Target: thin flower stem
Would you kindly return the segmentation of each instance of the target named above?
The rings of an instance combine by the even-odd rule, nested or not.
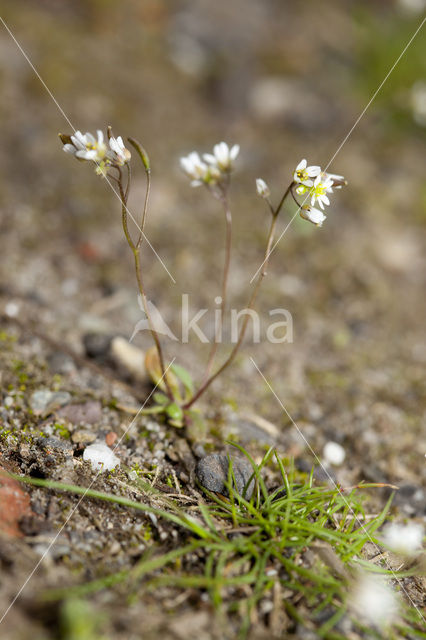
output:
[[[127,204],[129,192],[130,191],[131,179],[131,169],[130,162],[128,162],[126,163],[127,173],[127,183],[125,193],[125,198],[126,204]]]
[[[156,347],[158,355],[162,377],[166,387],[167,394],[172,401],[174,398],[167,376],[161,344],[157,333],[154,328],[146,299],[142,275],[140,260],[140,241],[135,245],[129,233],[127,219],[127,200],[129,191],[130,179],[130,170],[128,176],[128,182],[125,192],[123,186],[123,178],[121,168],[118,167],[119,171],[118,185],[122,207],[122,218],[123,230],[127,241],[133,253],[134,259],[136,279],[144,310],[147,317],[151,335]],[[144,212],[142,217],[146,216],[147,198],[145,198]],[[139,238],[143,237],[141,232]]]
[[[285,192],[278,206],[272,214],[272,218],[267,240],[263,265],[261,272],[252,293],[246,309],[249,310],[253,309],[255,303],[263,280],[267,273],[268,264],[275,233],[277,219],[286,198],[292,189],[294,182],[292,182]],[[208,388],[212,383],[234,360],[243,342],[248,324],[249,314],[245,314],[238,340],[228,357],[218,370],[205,381],[191,399],[191,400],[184,405],[183,409],[189,409],[200,397]]]
[[[227,196],[223,195],[220,199],[222,203],[225,215],[226,227],[225,254],[225,258],[221,293],[220,322],[219,328],[220,336],[222,335],[224,315],[226,309],[228,281],[231,256],[232,240],[232,215],[230,210]],[[216,341],[216,334],[212,348],[210,352],[208,361],[201,385],[207,380],[210,374],[219,345],[219,342]]]
[[[293,186],[294,188],[295,183],[296,182],[292,181],[285,192],[278,206],[275,211],[275,214],[272,214],[277,216],[279,214],[282,207],[289,193],[292,192]]]
[[[170,400],[173,400],[174,398],[167,376],[163,353],[160,341],[158,335],[153,326],[145,295],[140,262],[140,251],[138,247],[133,248],[133,252],[135,264],[135,269],[138,286],[144,310],[147,317],[151,335],[154,341],[157,351],[162,375]]]
[[[121,202],[122,208],[122,220],[123,230],[127,241],[133,252],[135,250],[135,246],[132,239],[128,229],[127,212],[127,201],[126,194],[123,188],[123,178],[121,168],[117,166],[119,173],[118,184]]]
[[[294,194],[293,188],[291,188],[290,191],[292,197],[295,202],[299,208],[300,210],[302,207],[302,206],[298,201]]]
[[[144,204],[141,221],[139,238],[136,245],[138,248],[141,246],[144,236],[144,230],[146,221],[148,206],[149,199],[151,186],[151,174],[150,169],[145,169],[146,173],[146,181],[147,179],[146,187],[146,191]]]

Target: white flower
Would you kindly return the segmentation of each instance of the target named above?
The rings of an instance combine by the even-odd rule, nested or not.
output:
[[[347,185],[347,182],[343,175],[334,174],[326,172],[321,172],[321,176],[323,180],[327,179],[328,178],[332,180],[332,186],[328,188],[328,192],[332,192],[332,188],[343,188],[341,187]]]
[[[121,136],[116,137],[110,136],[109,143],[110,149],[107,153],[108,157],[114,164],[118,165],[122,165],[130,161],[131,155],[130,151],[126,148],[124,144]]]
[[[225,142],[221,142],[213,147],[213,154],[204,154],[203,157],[206,162],[213,167],[218,167],[216,168],[223,172],[228,172],[232,170],[234,161],[239,153],[240,148],[238,144],[233,145],[230,149]]]
[[[307,220],[316,225],[320,227],[326,218],[322,211],[311,206],[305,205],[300,209],[300,215],[303,219]]]
[[[83,460],[90,461],[93,471],[98,471],[102,472],[111,470],[120,465],[120,460],[105,443],[95,443],[85,448],[83,455]]]
[[[393,619],[397,616],[400,603],[396,595],[386,584],[383,580],[377,577],[369,575],[363,575],[356,587],[354,591],[352,604],[358,615],[366,618],[373,624],[383,628],[391,624]]]
[[[210,166],[202,160],[197,152],[191,152],[189,155],[180,159],[181,166],[187,175],[192,179],[191,186],[195,187],[203,184],[214,184],[220,180],[221,174],[217,167]]]
[[[333,183],[332,179],[328,177],[323,179],[319,174],[315,179],[313,186],[309,190],[309,194],[311,197],[311,207],[317,202],[322,209],[324,209],[324,204],[329,205],[330,203],[328,196],[326,194],[332,190]]]
[[[307,166],[307,159],[302,159],[297,166],[293,175],[294,182],[302,183],[307,186],[312,187],[314,183],[311,178],[315,178],[320,174],[321,168],[318,166]]]
[[[330,441],[325,444],[323,451],[323,455],[325,462],[331,464],[339,466],[344,462],[346,455],[344,448],[339,444],[333,441]],[[323,215],[321,211],[318,212]]]
[[[260,197],[264,198],[268,198],[270,195],[270,190],[267,184],[263,179],[259,178],[257,179],[256,180],[256,185],[257,193]]]
[[[180,163],[183,170],[192,181],[191,186],[195,187],[200,185],[209,181],[210,170],[207,164],[202,161],[198,153],[194,151],[187,156],[180,159]]]
[[[411,523],[407,525],[390,524],[386,527],[382,539],[383,543],[393,551],[407,556],[414,555],[422,549],[422,543],[424,535],[424,531],[421,524]]]
[[[70,136],[71,142],[64,144],[64,151],[73,155],[78,159],[92,161],[100,163],[105,159],[107,149],[104,140],[103,132],[101,130],[97,130],[97,139],[90,133],[83,134],[79,131],[76,131],[75,134]]]

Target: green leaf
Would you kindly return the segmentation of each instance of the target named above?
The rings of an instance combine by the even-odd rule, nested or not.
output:
[[[153,399],[157,405],[164,406],[168,404],[169,400],[169,398],[164,394],[160,392],[157,392],[153,394]]]
[[[175,403],[170,403],[166,408],[166,413],[171,420],[178,421],[182,421],[183,416],[183,412],[181,408]]]
[[[169,420],[168,424],[176,428],[183,428],[184,424],[182,420]]]
[[[193,395],[194,391],[194,387],[192,378],[189,372],[183,367],[174,363],[170,368],[171,368],[173,372],[176,376],[182,383],[189,394]]]

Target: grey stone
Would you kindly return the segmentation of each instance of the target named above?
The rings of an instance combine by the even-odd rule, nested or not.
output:
[[[94,424],[100,422],[102,418],[102,407],[101,402],[94,400],[84,403],[74,404],[64,407],[56,412],[56,417],[60,419],[64,419],[73,424]]]
[[[53,392],[49,390],[38,390],[33,393],[30,398],[30,406],[35,415],[47,415],[70,402],[71,398],[71,394],[65,391]]]
[[[65,375],[75,371],[76,368],[73,359],[67,354],[60,351],[55,351],[49,355],[47,359],[49,366],[50,370],[54,373]]]
[[[397,506],[407,515],[411,517],[424,517],[426,514],[426,492],[422,487],[410,484],[400,485],[398,492],[396,491],[393,502],[393,506]],[[385,494],[390,494],[392,490],[387,490]]]
[[[36,440],[39,446],[48,452],[60,453],[66,456],[73,456],[73,449],[72,445],[69,441],[60,439],[52,436],[53,437],[41,437]]]
[[[213,453],[199,460],[196,466],[196,475],[201,485],[210,491],[228,496],[228,491],[225,484],[228,480],[229,460],[226,454]],[[253,469],[248,460],[244,458],[230,456],[237,492],[242,495],[246,485],[253,473]],[[246,490],[244,497],[248,499],[252,496],[255,482],[253,478]]]

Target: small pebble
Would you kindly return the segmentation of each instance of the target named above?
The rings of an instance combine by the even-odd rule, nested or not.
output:
[[[140,349],[132,344],[126,339],[120,336],[117,336],[112,340],[110,348],[111,356],[117,365],[122,368],[135,379],[141,381],[147,381],[147,375],[145,367],[145,353]]]
[[[13,302],[8,302],[5,307],[5,311],[6,315],[13,318],[13,317],[17,317],[19,313],[19,306],[17,303]]]
[[[328,441],[324,447],[323,452],[323,458],[326,463],[335,465],[340,466],[344,462],[346,455],[344,448],[339,444],[333,441]]]
[[[96,439],[96,433],[91,432],[87,430],[80,429],[76,431],[72,434],[71,438],[74,443],[84,444],[85,445],[93,443]]]
[[[113,469],[120,464],[119,459],[105,443],[95,443],[85,448],[83,455],[83,460],[90,462],[94,471],[98,471],[105,472]]]
[[[71,394],[65,391],[53,392],[49,390],[39,390],[32,393],[30,400],[30,406],[34,413],[34,414],[39,415],[43,414],[46,415],[65,405],[71,401]]]
[[[115,432],[111,431],[107,433],[105,437],[105,442],[107,446],[112,446],[116,441],[118,437],[118,436]]]
[[[84,423],[85,424],[94,424],[100,422],[102,418],[102,406],[100,402],[95,400],[93,400],[83,403],[69,405],[58,410],[56,413],[57,418],[64,419],[75,425]]]
[[[196,466],[196,474],[201,485],[210,491],[228,496],[228,492],[225,484],[228,480],[228,472],[229,464],[227,455],[217,453],[213,453],[199,460]],[[246,485],[253,473],[253,469],[249,462],[245,458],[235,457],[231,457],[232,467],[235,478],[236,488],[239,494],[242,494]],[[252,496],[255,484],[253,479],[247,488],[244,496],[249,499]]]
[[[73,359],[67,354],[60,351],[55,351],[49,355],[47,359],[49,366],[50,370],[54,373],[65,375],[75,371],[76,368]]]

